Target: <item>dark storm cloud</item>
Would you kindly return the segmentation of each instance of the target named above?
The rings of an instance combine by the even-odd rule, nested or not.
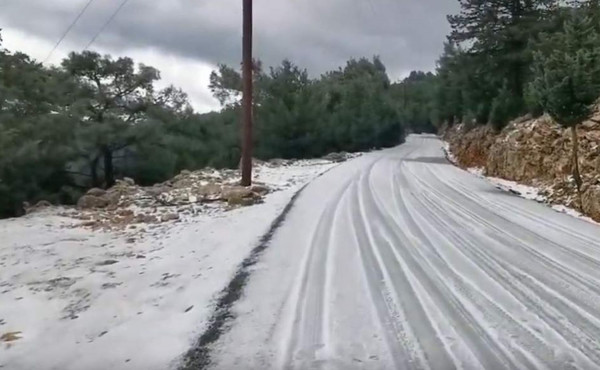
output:
[[[255,0],[255,55],[269,65],[276,64],[284,58],[288,58],[305,67],[314,75],[341,65],[350,57],[380,55],[394,77],[413,69],[432,69],[449,29],[445,16],[458,10],[458,2],[454,0]],[[148,47],[211,63],[240,64],[241,0],[130,0],[114,21],[98,39],[96,44],[115,50],[126,50],[133,47]],[[16,28],[55,41],[73,19],[87,0],[2,0],[0,7],[0,27],[6,26]],[[96,0],[69,35],[69,43],[84,47],[121,2],[121,0]]]

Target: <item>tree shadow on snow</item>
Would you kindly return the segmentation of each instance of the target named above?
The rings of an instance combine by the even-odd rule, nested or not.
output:
[[[410,158],[404,159],[404,161],[409,162],[416,162],[425,163],[438,164],[451,165],[451,161],[450,163],[446,158],[442,157],[418,157],[416,158]]]

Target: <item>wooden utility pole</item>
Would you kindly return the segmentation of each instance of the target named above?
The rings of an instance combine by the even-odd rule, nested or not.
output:
[[[252,181],[252,147],[253,143],[252,126],[252,118],[253,114],[252,109],[253,79],[252,41],[253,27],[252,23],[253,13],[252,7],[253,5],[253,0],[243,0],[243,77],[243,95],[242,99],[243,111],[242,134],[242,154],[241,165],[242,177],[241,186],[250,186]]]

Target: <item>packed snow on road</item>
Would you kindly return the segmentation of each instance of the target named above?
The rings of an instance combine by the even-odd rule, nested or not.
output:
[[[600,368],[600,228],[596,225],[553,210],[547,206],[500,189],[487,180],[451,165],[445,158],[442,141],[430,136],[412,136],[404,146],[369,154],[334,169],[308,185],[273,240],[234,311],[237,316],[230,329],[211,349],[212,368],[292,369],[525,369]]]

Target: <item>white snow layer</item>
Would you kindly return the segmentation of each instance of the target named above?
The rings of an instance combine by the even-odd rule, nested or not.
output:
[[[454,164],[458,163],[457,162],[457,160],[453,153],[451,152],[449,143],[444,141],[442,150],[443,148],[444,153],[448,160]]]
[[[542,189],[538,187],[528,186],[512,181],[494,177],[487,177],[480,175],[486,180],[498,188],[515,194],[526,199],[533,200],[542,203],[546,203],[548,198],[541,194]],[[569,215],[594,224],[599,224],[591,218],[584,215],[575,209],[559,204],[555,204],[550,207],[556,211]],[[477,169],[467,169],[472,173],[477,173]]]
[[[513,193],[526,199],[533,200],[542,203],[547,202],[547,198],[541,194],[542,190],[540,187],[528,186],[517,182],[495,177],[489,177],[484,175],[484,168],[478,167],[473,167],[466,170],[470,173],[486,180],[493,185],[502,190]],[[598,224],[597,222],[574,209],[563,205],[551,205],[552,209],[558,212],[564,213],[569,215],[591,223]],[[455,165],[457,162],[456,157],[451,153],[449,143],[443,141],[443,149],[447,158]]]
[[[444,162],[438,140],[425,136],[411,136],[403,146],[365,156],[335,169],[311,183],[301,195],[257,265],[241,299],[233,306],[236,318],[212,349],[213,369],[520,369],[599,368],[600,352],[597,342],[600,324],[594,313],[600,310],[597,287],[600,283],[599,257],[600,240],[597,226],[549,210],[546,206],[498,191],[488,183]]]
[[[173,367],[205,327],[216,294],[223,289],[234,273],[238,265],[248,254],[295,193],[305,184],[334,165],[324,161],[300,161],[291,166],[273,168],[264,166],[257,169],[256,179],[279,190],[268,195],[264,204],[208,215],[199,215],[168,226],[141,225],[148,232],[134,234],[94,232],[74,226],[74,220],[58,216],[57,209],[20,218],[0,221],[0,339],[0,369],[87,369],[164,369]]]

